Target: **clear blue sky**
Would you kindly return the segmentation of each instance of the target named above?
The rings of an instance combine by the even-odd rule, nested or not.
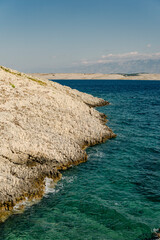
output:
[[[10,67],[26,72],[48,72],[65,71],[64,69],[68,67],[71,69],[78,65],[87,62],[95,62],[103,56],[110,54],[121,55],[132,52],[136,52],[140,54],[149,56],[160,52],[160,0],[0,0],[0,65],[4,65]]]

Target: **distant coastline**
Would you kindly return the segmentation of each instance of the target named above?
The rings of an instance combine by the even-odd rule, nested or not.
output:
[[[81,80],[90,79],[95,80],[93,79],[106,80],[144,80],[160,80],[160,74],[148,74],[144,73],[128,74],[110,74],[92,73],[33,73],[29,75],[31,75],[35,77],[49,79],[53,79],[74,80]]]

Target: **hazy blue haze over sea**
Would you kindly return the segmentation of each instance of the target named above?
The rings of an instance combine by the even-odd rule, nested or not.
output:
[[[60,83],[94,95],[110,101],[110,105],[98,109],[106,114],[109,120],[108,124],[113,130],[117,134],[117,138],[108,141],[104,144],[98,145],[87,149],[88,157],[88,162],[64,171],[62,180],[58,182],[56,188],[49,193],[37,204],[27,208],[23,214],[15,215],[11,216],[6,222],[0,225],[0,240],[31,240],[35,239],[44,240],[128,240],[142,240],[150,238],[153,230],[160,227],[160,123],[160,81],[147,81],[87,80],[83,81],[61,80]]]

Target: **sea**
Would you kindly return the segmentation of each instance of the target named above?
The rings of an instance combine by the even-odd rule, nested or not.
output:
[[[110,105],[97,108],[97,110],[106,114],[108,119],[107,125],[117,134],[116,138],[107,141],[106,143],[87,148],[88,161],[63,172],[63,177],[54,188],[50,186],[42,200],[33,205],[27,207],[23,213],[18,213],[9,217],[4,223],[0,224],[0,240],[144,240],[153,239],[153,233],[160,228],[160,81],[118,80],[58,80],[60,84],[68,86],[104,99],[110,102]]]

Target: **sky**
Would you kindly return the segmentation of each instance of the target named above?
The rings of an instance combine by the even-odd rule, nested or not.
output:
[[[98,66],[110,63],[121,63],[131,61],[140,61],[142,65],[145,60],[160,61],[160,0],[0,0],[0,65],[13,68],[25,72],[69,72],[82,71],[87,71],[87,67],[93,66],[91,71],[94,71],[94,66]]]

